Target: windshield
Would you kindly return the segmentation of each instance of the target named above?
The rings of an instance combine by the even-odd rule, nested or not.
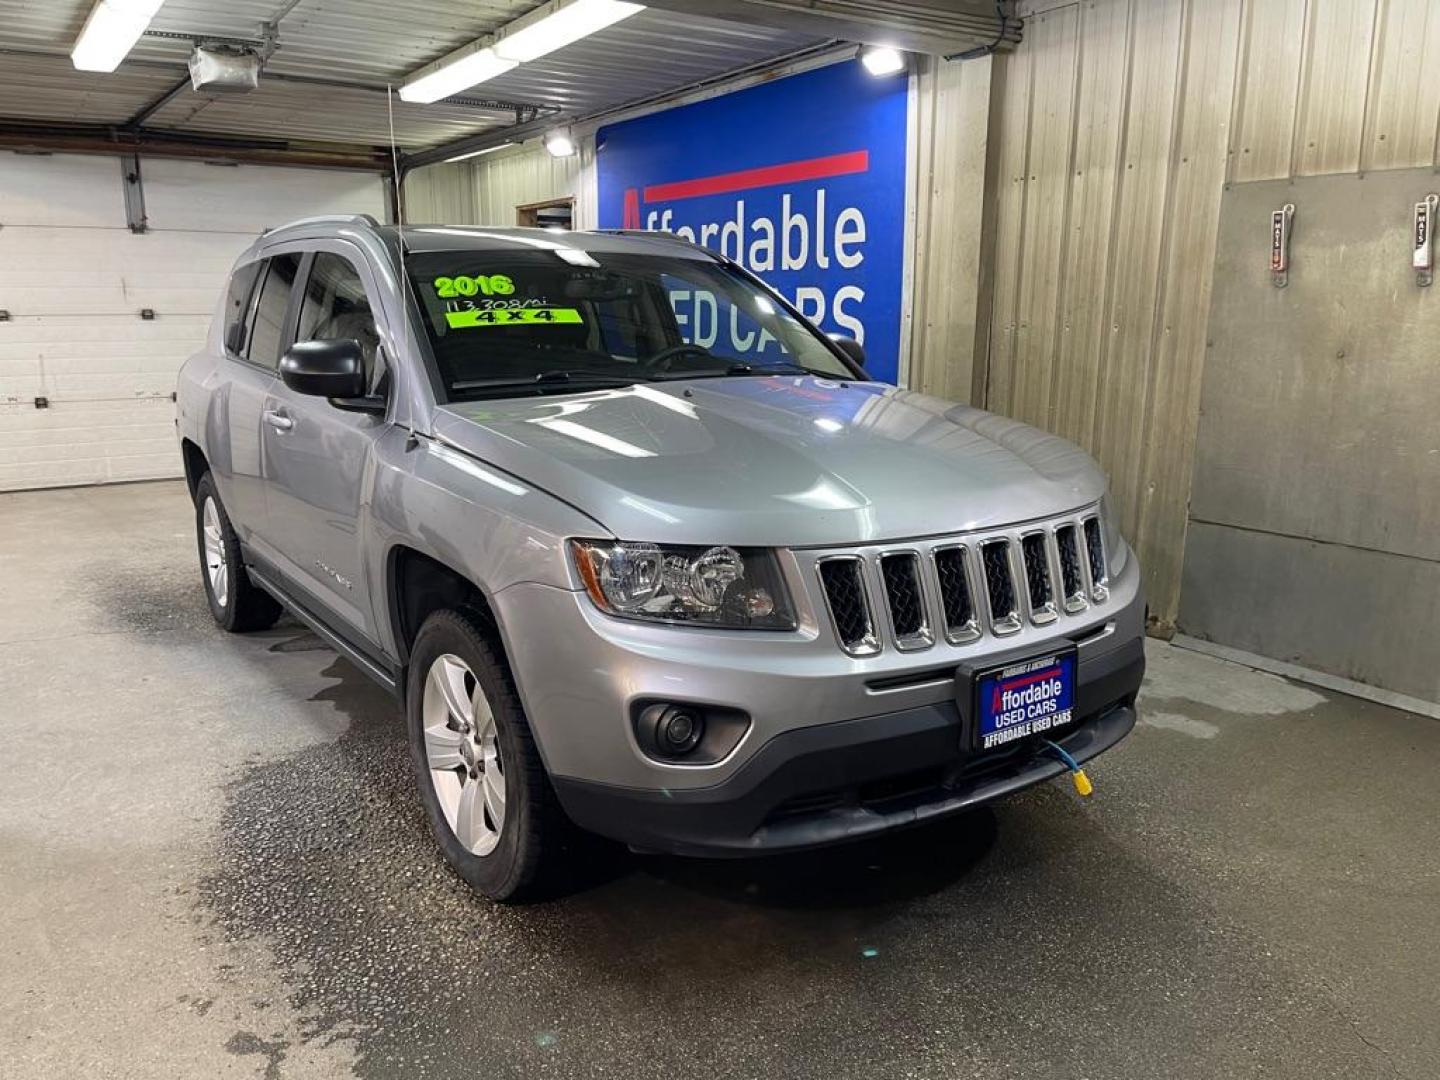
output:
[[[670,379],[807,373],[845,379],[854,375],[812,328],[784,310],[769,293],[728,268],[704,259],[625,253],[593,253],[560,247],[524,252],[460,250],[414,253],[406,262],[448,400],[460,400]]]

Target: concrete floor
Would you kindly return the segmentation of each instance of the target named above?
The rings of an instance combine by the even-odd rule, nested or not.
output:
[[[563,901],[502,909],[473,897],[445,871],[423,829],[394,704],[295,624],[240,638],[216,630],[204,605],[184,486],[156,484],[0,496],[0,1075],[7,1077],[742,1077],[1433,1078],[1440,1068],[1440,724],[1155,643],[1140,729],[1092,768],[1098,794],[1084,804],[1059,782],[954,823],[830,853],[749,864],[626,857]]]

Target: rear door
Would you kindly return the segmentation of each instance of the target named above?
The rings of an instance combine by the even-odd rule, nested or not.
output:
[[[372,445],[388,425],[384,417],[338,409],[326,399],[294,392],[277,379],[271,386],[265,402],[266,415],[279,419],[263,429],[267,464],[270,525],[282,572],[335,626],[357,640],[377,641],[378,636],[359,540],[373,466]],[[383,393],[390,384],[370,299],[379,295],[376,280],[359,249],[343,241],[315,242],[299,291],[296,340],[353,339],[362,346],[370,392]]]
[[[266,398],[273,383],[292,290],[302,257],[297,252],[269,257],[237,271],[232,281],[229,306],[237,315],[246,276],[250,282],[242,319],[227,318],[226,341],[226,441],[224,467],[218,467],[225,485],[221,495],[226,511],[242,542],[263,548],[267,507],[265,487],[266,466],[261,432]]]

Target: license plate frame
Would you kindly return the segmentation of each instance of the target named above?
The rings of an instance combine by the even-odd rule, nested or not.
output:
[[[1003,749],[1022,739],[1063,729],[1075,723],[1078,687],[1078,650],[1071,646],[1049,649],[1010,659],[975,671],[972,677],[970,750],[983,753]],[[1048,692],[1058,680],[1058,689]],[[1007,690],[1013,697],[1006,701]]]

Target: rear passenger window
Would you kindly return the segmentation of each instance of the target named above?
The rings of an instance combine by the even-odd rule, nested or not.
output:
[[[263,264],[259,261],[237,268],[230,279],[224,314],[224,342],[227,352],[238,355],[243,354],[245,342],[246,318],[255,280]]]
[[[252,318],[247,355],[250,361],[272,369],[278,368],[281,345],[284,338],[284,322],[292,287],[297,277],[301,256],[297,253],[276,256],[269,259]]]

